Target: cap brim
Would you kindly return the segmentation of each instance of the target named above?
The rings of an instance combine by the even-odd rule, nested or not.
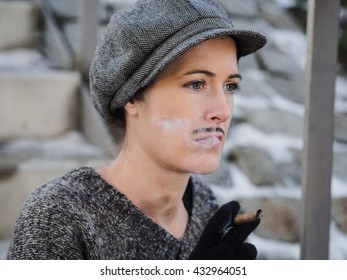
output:
[[[235,38],[238,42],[239,52],[239,56],[242,57],[253,53],[262,48],[267,42],[267,40],[265,36],[260,33],[252,31],[246,30],[233,30],[231,37]]]
[[[179,44],[166,55],[154,68],[146,78],[142,82],[142,86],[144,87],[171,61],[189,49],[208,39],[209,39],[221,36],[229,36],[235,40],[238,49],[238,53],[239,57],[243,57],[253,53],[262,48],[266,44],[267,40],[265,36],[260,33],[252,31],[245,30],[229,29],[216,29],[214,30],[209,30],[195,35],[185,40]]]

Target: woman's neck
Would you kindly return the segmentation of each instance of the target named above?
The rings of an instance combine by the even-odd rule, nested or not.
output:
[[[189,217],[182,200],[189,178],[189,174],[172,171],[164,168],[152,161],[140,156],[133,156],[126,152],[126,150],[121,150],[115,161],[110,165],[98,171],[105,180],[123,194],[146,215],[177,238],[183,235],[187,225]]]

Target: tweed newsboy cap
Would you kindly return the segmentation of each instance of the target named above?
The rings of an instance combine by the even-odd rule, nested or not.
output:
[[[114,122],[114,115],[117,109],[124,106],[135,93],[145,88],[166,65],[175,58],[190,48],[209,38],[226,35],[231,37],[236,41],[239,57],[245,56],[256,51],[266,44],[266,38],[262,34],[252,31],[235,29],[228,14],[220,4],[212,0],[139,0],[130,8],[119,11],[112,16],[99,42],[91,63],[90,72],[90,93],[95,106],[108,125]]]

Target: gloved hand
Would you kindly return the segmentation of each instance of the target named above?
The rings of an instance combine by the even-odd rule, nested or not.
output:
[[[204,230],[196,246],[188,259],[223,260],[228,260],[239,259],[243,260],[248,259],[255,259],[257,255],[257,251],[254,245],[244,242],[249,235],[259,224],[260,220],[255,221],[238,225],[233,225],[233,220],[240,210],[240,204],[234,200],[223,205],[219,209],[209,221]]]

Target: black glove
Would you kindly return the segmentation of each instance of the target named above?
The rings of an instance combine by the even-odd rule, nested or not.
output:
[[[238,259],[242,260],[251,259],[255,259],[257,255],[257,251],[254,245],[244,242],[249,235],[259,224],[261,220],[258,220],[238,225],[233,225],[233,220],[240,210],[240,204],[234,200],[223,205],[219,209],[209,221],[206,226],[196,246],[188,259],[223,260],[229,260]]]

